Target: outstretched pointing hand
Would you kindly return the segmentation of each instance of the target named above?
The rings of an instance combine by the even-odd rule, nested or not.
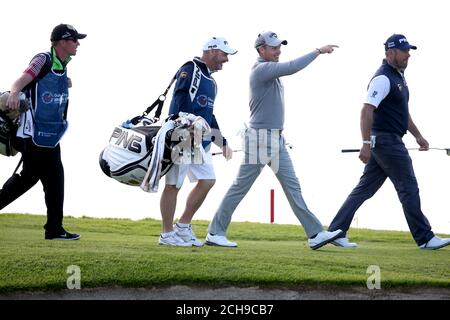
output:
[[[339,46],[337,45],[328,45],[318,48],[320,54],[328,53],[329,54],[333,52],[334,50],[334,48],[339,48]]]

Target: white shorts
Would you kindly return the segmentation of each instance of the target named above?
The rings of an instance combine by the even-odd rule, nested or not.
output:
[[[166,185],[175,185],[179,189],[183,184],[186,175],[188,175],[190,182],[196,182],[199,180],[216,180],[212,159],[212,155],[209,150],[205,155],[205,161],[201,164],[174,164],[165,176],[165,181]]]

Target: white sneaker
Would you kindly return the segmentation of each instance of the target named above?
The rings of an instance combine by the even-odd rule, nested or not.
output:
[[[163,237],[162,233],[159,238],[159,245],[181,246],[185,247],[192,246],[192,244],[184,241],[184,240],[177,235],[175,231],[173,231],[168,233]]]
[[[434,237],[424,244],[419,246],[419,248],[427,250],[434,250],[442,248],[450,244],[450,238],[440,238],[436,236],[434,236]]]
[[[326,231],[322,231],[315,236],[317,237],[308,239],[308,243],[311,249],[315,250],[336,239],[340,237],[342,230],[338,229],[338,230],[332,232]]]
[[[209,232],[206,237],[205,242],[207,245],[214,246],[233,247],[237,247],[238,245],[237,243],[228,241],[228,240],[225,236],[215,235],[211,235]]]
[[[350,247],[355,248],[359,245],[355,244],[357,243],[349,242],[349,239],[346,237],[343,237],[339,238],[334,239],[336,240],[331,241],[332,244],[339,247]]]
[[[192,225],[190,223],[188,227],[180,227],[176,224],[174,224],[174,231],[176,232],[177,236],[184,240],[184,242],[191,243],[192,246],[200,247],[204,246],[202,242],[198,240],[195,234],[192,229]]]

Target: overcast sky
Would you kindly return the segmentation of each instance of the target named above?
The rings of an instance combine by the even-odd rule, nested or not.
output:
[[[2,3],[1,33],[0,90],[7,90],[25,68],[34,54],[48,50],[51,30],[59,23],[70,23],[81,33],[87,33],[68,69],[74,87],[70,90],[69,129],[61,143],[66,180],[65,215],[142,219],[148,217],[160,219],[159,206],[160,192],[153,194],[146,193],[139,188],[126,186],[104,176],[98,165],[98,155],[106,145],[114,126],[142,112],[165,88],[176,70],[186,61],[201,54],[202,45],[210,36],[224,36],[238,51],[215,77],[219,90],[215,105],[215,113],[222,130],[235,149],[240,149],[240,141],[236,134],[248,120],[248,83],[249,71],[257,56],[253,46],[257,34],[264,30],[271,30],[290,43],[283,47],[280,62],[293,59],[326,44],[336,44],[340,46],[332,55],[322,55],[298,74],[284,78],[286,109],[285,135],[294,146],[291,153],[306,203],[324,225],[328,225],[347,196],[360,178],[364,167],[355,154],[341,154],[341,148],[360,148],[359,116],[368,83],[384,57],[383,42],[393,33],[403,33],[418,50],[412,51],[406,75],[410,91],[410,112],[416,124],[432,147],[450,148],[449,103],[447,99],[450,43],[447,39],[450,26],[444,1],[289,1],[181,1],[56,1],[52,0],[28,1],[17,0]],[[442,151],[417,152],[411,151],[421,194],[422,207],[435,232],[450,232],[450,210],[447,205],[450,192],[450,158]],[[269,189],[275,189],[275,222],[298,224],[274,175],[267,167],[233,216],[233,221],[269,222]],[[392,184],[388,180],[377,194],[361,207],[352,226],[377,229],[408,230],[401,206]],[[236,175],[241,156],[237,152],[234,159],[228,162],[217,156],[214,161],[218,181],[194,219],[211,220],[220,201]],[[41,183],[1,212],[46,213]],[[6,181],[20,159],[16,157],[0,159],[0,183]],[[186,180],[179,197],[176,217],[180,216],[187,195],[194,185]],[[408,147],[416,147],[413,137],[409,134],[403,139]],[[163,112],[168,113],[169,99]]]

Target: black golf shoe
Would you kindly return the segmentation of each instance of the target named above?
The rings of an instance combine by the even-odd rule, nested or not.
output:
[[[45,232],[45,239],[48,240],[76,240],[80,239],[81,236],[78,234],[70,233],[64,230],[62,232],[58,233]]]

